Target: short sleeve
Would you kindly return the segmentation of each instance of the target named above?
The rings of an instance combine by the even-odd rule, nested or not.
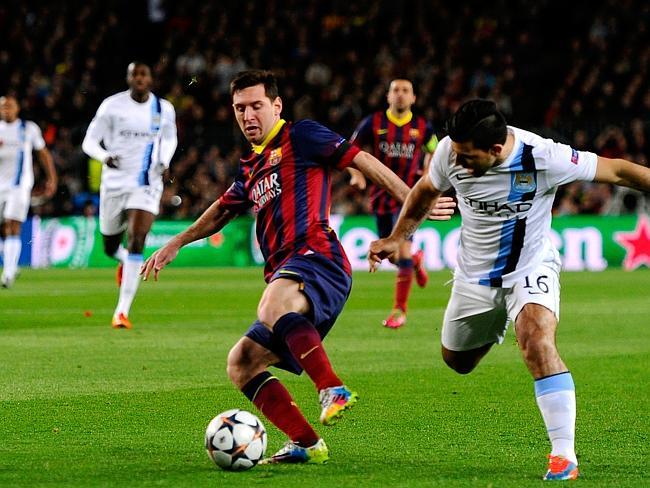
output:
[[[350,140],[350,142],[360,148],[373,144],[372,135],[372,120],[373,116],[371,115],[364,118],[359,124],[356,128]]]
[[[438,145],[436,150],[433,154],[429,168],[429,176],[435,188],[440,191],[445,191],[451,187],[451,183],[448,177],[450,165],[449,163],[451,147],[449,137],[445,137]]]
[[[249,209],[252,205],[252,203],[247,197],[247,193],[245,187],[245,183],[246,179],[241,169],[240,173],[232,184],[224,194],[219,199],[220,206],[237,214],[242,213]]]
[[[533,155],[537,158],[541,158],[546,166],[547,176],[547,182],[550,187],[558,186],[579,180],[586,181],[592,181],[595,177],[597,162],[597,154],[590,152],[577,150],[568,145],[554,142],[550,142],[544,146],[537,155],[537,150],[533,150]]]
[[[45,142],[43,138],[41,130],[37,124],[31,121],[27,123],[27,127],[28,137],[29,137],[33,147],[35,150],[39,151],[45,148],[46,146]]]
[[[293,125],[292,129],[292,140],[302,157],[308,160],[327,166],[335,167],[339,169],[343,169],[350,165],[355,156],[361,151],[358,148],[352,145],[343,137],[320,124],[311,120],[303,120]]]

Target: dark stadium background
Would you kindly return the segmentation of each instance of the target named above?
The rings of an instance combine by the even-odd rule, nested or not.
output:
[[[417,111],[432,120],[440,136],[445,119],[465,99],[476,96],[493,98],[512,124],[537,131],[583,149],[648,165],[650,94],[648,70],[650,62],[650,3],[631,0],[598,2],[538,0],[482,2],[408,1],[319,1],[315,0],[259,1],[62,1],[9,0],[0,4],[0,93],[17,95],[22,104],[22,117],[34,120],[41,126],[61,177],[57,197],[32,211],[43,216],[81,214],[86,201],[95,198],[88,174],[88,160],[79,147],[86,128],[103,97],[125,89],[125,66],[136,58],[152,64],[156,93],[172,101],[178,114],[179,146],[172,164],[173,183],[168,185],[163,198],[163,217],[178,219],[195,217],[226,189],[235,173],[244,143],[231,115],[228,82],[238,70],[249,67],[274,69],[279,76],[286,119],[315,118],[348,137],[364,113],[384,107],[387,84],[395,76],[408,77],[416,83]],[[556,214],[632,212],[645,209],[643,196],[615,194],[610,187],[576,182],[560,191],[556,203]],[[367,200],[347,186],[341,176],[335,190],[333,211],[348,214],[366,212]],[[179,208],[171,205],[169,198],[177,193],[184,198]]]

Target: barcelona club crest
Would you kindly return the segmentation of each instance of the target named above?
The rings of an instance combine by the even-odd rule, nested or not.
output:
[[[268,161],[271,166],[274,166],[278,165],[281,161],[282,157],[282,148],[280,147],[271,151],[268,158]]]
[[[518,172],[513,174],[513,189],[520,192],[530,192],[536,190],[536,185],[535,176],[533,172]]]

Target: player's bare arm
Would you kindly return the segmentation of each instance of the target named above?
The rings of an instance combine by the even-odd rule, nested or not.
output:
[[[398,202],[403,203],[409,191],[409,187],[396,175],[376,158],[367,152],[361,151],[353,158],[353,164],[356,169],[378,186],[388,191]]]
[[[188,228],[175,236],[166,244],[161,248],[154,252],[143,264],[140,273],[146,282],[152,270],[154,273],[154,280],[157,281],[159,272],[176,257],[180,249],[184,246],[199,239],[207,237],[217,232],[227,225],[227,223],[235,217],[235,213],[222,207],[219,201],[216,201]]]
[[[58,183],[57,175],[51,154],[47,148],[42,149],[37,151],[37,155],[40,163],[45,171],[46,176],[45,189],[43,193],[43,196],[50,199],[55,193],[57,189]]]
[[[375,241],[370,244],[368,256],[370,271],[374,272],[383,259],[394,257],[399,250],[400,244],[412,236],[421,224],[430,214],[433,207],[442,193],[434,187],[428,175],[425,175],[418,181],[409,194],[403,206],[393,231],[389,237]]]
[[[647,192],[650,192],[650,169],[644,166],[622,159],[612,159],[599,156],[597,160],[597,167],[594,181],[602,183],[608,183],[628,187]]]
[[[409,191],[408,186],[388,168],[372,155],[364,151],[360,151],[353,160],[353,163],[360,172],[366,177],[379,186],[385,189],[401,203],[405,201]],[[443,197],[439,199],[430,207],[429,218],[433,220],[449,220],[453,214],[456,204],[452,198],[448,197]]]

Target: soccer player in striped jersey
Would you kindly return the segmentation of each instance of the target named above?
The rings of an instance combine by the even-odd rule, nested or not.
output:
[[[229,353],[227,371],[231,380],[289,440],[282,449],[265,461],[275,463],[324,463],[328,458],[328,448],[303,415],[287,390],[267,369],[271,365],[299,374],[304,370],[315,385],[322,408],[319,422],[329,426],[357,401],[357,395],[347,387],[333,369],[321,341],[328,333],[347,300],[351,287],[351,268],[343,248],[329,224],[332,172],[353,166],[375,183],[389,190],[402,202],[409,188],[393,173],[371,155],[356,148],[338,134],[311,120],[290,123],[281,118],[282,104],[274,74],[268,71],[250,70],[239,73],[230,85],[236,121],[253,148],[241,161],[239,173],[231,187],[190,227],[173,238],[144,263],[142,270],[145,279],[153,272],[156,280],[160,270],[174,259],[181,247],[218,231],[237,215],[250,209],[256,214],[256,235],[265,259],[264,277],[267,285],[257,308],[257,319]]]
[[[388,110],[376,112],[364,118],[351,137],[351,142],[368,151],[381,161],[404,181],[411,188],[427,166],[438,141],[431,124],[422,117],[413,115],[411,108],[417,99],[411,81],[404,79],[393,79],[390,84],[387,96]],[[397,329],[406,323],[407,305],[414,274],[418,285],[424,288],[428,280],[423,251],[412,252],[412,239],[403,243],[399,254],[392,263],[398,266],[393,310],[383,322],[383,326]],[[400,210],[400,203],[385,190],[373,184],[370,191],[371,207],[375,216],[379,238],[387,237],[391,232]],[[366,187],[366,181],[362,174],[354,169],[349,169],[352,185],[361,190]]]
[[[457,267],[450,299],[445,313],[441,334],[443,360],[453,369],[462,374],[470,373],[494,344],[503,342],[509,320],[514,323],[516,338],[526,365],[534,379],[535,396],[552,445],[545,480],[575,479],[579,476],[574,444],[576,409],[574,380],[556,348],[555,335],[559,317],[560,286],[559,281],[560,258],[550,239],[553,200],[558,186],[579,180],[621,185],[648,192],[650,188],[650,169],[623,159],[610,159],[574,149],[524,130],[509,126],[492,101],[472,100],[462,105],[449,121],[447,127],[449,135],[440,141],[428,171],[412,189],[391,236],[371,243],[369,257],[372,271],[383,258],[397,253],[402,242],[414,233],[441,192],[453,186],[456,191],[462,220]]]
[[[118,269],[119,298],[112,320],[112,327],[129,329],[133,326],[128,316],[139,285],[139,271],[143,261],[143,251],[146,237],[158,212],[163,188],[163,172],[168,169],[177,145],[175,113],[172,104],[151,92],[152,78],[149,66],[140,62],[132,62],[127,67],[127,82],[129,90],[112,95],[103,101],[89,126],[82,145],[83,151],[91,157],[103,163],[101,180],[99,218],[105,253],[119,262]],[[127,236],[127,249],[121,245],[126,230]]]
[[[4,238],[3,267],[0,283],[3,288],[10,288],[14,282],[18,269],[18,264],[22,246],[20,234],[22,225],[28,215],[34,178],[32,159],[32,152],[35,151],[45,171],[46,181],[42,197],[51,198],[57,190],[57,176],[52,157],[47,148],[40,129],[34,122],[19,118],[20,107],[14,96],[2,96],[0,100],[0,222]]]

